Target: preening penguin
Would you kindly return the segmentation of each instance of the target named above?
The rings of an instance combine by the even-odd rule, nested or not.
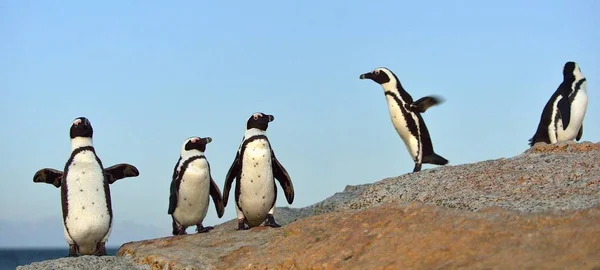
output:
[[[587,81],[580,69],[577,63],[570,61],[563,66],[563,80],[546,104],[542,112],[536,132],[529,141],[529,145],[532,146],[536,143],[541,142],[551,144],[564,141],[580,140],[583,133],[583,121],[586,113],[588,101],[587,92]]]
[[[172,216],[173,235],[181,235],[186,234],[186,228],[190,226],[197,226],[197,233],[204,233],[214,228],[211,226],[204,227],[202,223],[207,213],[209,202],[209,196],[212,197],[219,219],[224,215],[224,207],[221,192],[211,176],[210,165],[204,153],[206,150],[206,145],[213,140],[209,137],[204,138],[196,137],[192,137],[187,139],[182,145],[180,153],[180,157],[175,166],[170,187],[170,192],[168,214]]]
[[[404,143],[415,164],[413,172],[421,171],[422,163],[441,165],[446,165],[449,161],[434,152],[429,133],[421,114],[431,107],[442,102],[440,98],[429,96],[424,97],[414,102],[409,93],[404,89],[396,75],[389,69],[382,67],[367,73],[360,75],[359,79],[369,79],[381,85],[387,100],[389,112],[393,125]]]
[[[274,116],[261,113],[254,113],[247,121],[247,125],[244,137],[233,162],[226,176],[223,195],[224,206],[227,206],[229,191],[233,182],[237,179],[235,187],[235,199],[238,222],[238,230],[243,230],[260,225],[266,220],[265,225],[272,227],[280,227],[273,217],[277,195],[277,189],[274,180],[278,180],[283,190],[288,203],[292,204],[294,197],[294,191],[291,179],[287,171],[278,160],[266,135],[268,124],[274,120]]]
[[[72,151],[63,171],[47,168],[42,169],[36,172],[33,179],[34,183],[47,183],[61,189],[64,234],[69,247],[69,256],[88,255],[106,255],[105,244],[109,237],[112,227],[112,221],[113,217],[109,185],[120,179],[139,175],[137,168],[132,165],[123,163],[104,168],[100,159],[97,155],[92,142],[93,129],[89,120],[84,117],[79,117],[73,121],[70,129],[71,147]]]

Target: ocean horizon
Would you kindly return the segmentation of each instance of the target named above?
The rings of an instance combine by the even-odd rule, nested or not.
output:
[[[16,247],[12,248],[2,247],[0,250],[0,270],[10,269],[13,270],[18,266],[22,266],[37,262],[67,257],[68,253],[68,247]],[[107,255],[116,255],[119,247],[107,247]]]

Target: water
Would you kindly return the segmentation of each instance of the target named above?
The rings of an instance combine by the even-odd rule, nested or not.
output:
[[[68,248],[18,248],[12,249],[0,248],[0,270],[10,269],[13,270],[18,266],[21,266],[29,264],[46,260],[56,259],[66,257],[68,254]],[[118,248],[107,248],[107,255],[116,255]]]

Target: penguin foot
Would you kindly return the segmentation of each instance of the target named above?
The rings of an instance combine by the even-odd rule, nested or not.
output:
[[[177,235],[184,235],[188,234],[186,232],[187,227],[180,225],[179,224],[175,219],[176,218],[172,217],[172,227],[173,229],[172,234],[176,236]]]
[[[69,244],[69,252],[68,257],[78,257],[77,251],[78,249],[76,245],[74,244]]]
[[[245,219],[238,219],[238,230],[248,230],[249,228],[250,227],[246,224]]]
[[[173,230],[173,235],[185,235],[187,234],[186,229],[188,227],[178,226]]]
[[[206,233],[213,229],[215,228],[213,226],[209,226],[205,227],[203,225],[199,224],[198,223],[196,231],[199,233]]]
[[[105,244],[104,242],[101,242],[97,244],[97,250],[95,254],[93,255],[98,256],[103,256],[107,255],[106,251]]]
[[[281,227],[282,226],[276,223],[274,218],[273,215],[269,214],[268,213],[267,222],[266,221],[265,226],[269,226],[275,228]]]

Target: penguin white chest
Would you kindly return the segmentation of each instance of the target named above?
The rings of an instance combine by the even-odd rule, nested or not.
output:
[[[562,126],[562,121],[558,121],[557,136],[558,134],[558,141],[562,141],[573,140],[575,139],[583,122],[586,113],[588,101],[587,92],[584,90],[585,84],[580,91],[578,91],[571,104],[570,117],[569,125],[564,130]]]
[[[201,223],[206,216],[209,202],[210,175],[207,161],[204,159],[197,159],[189,164],[182,177],[179,188],[177,206],[173,214],[178,223],[184,226],[193,226]]]
[[[109,232],[111,221],[104,185],[104,176],[103,171],[100,165],[97,161],[94,153],[90,151],[82,151],[74,157],[68,169],[66,179],[66,196],[68,212],[64,221],[69,236],[79,247],[79,251],[83,254],[91,254],[95,252],[97,244],[102,241]]]
[[[403,141],[409,153],[413,159],[418,159],[419,154],[420,150],[418,138],[413,135],[408,128],[408,124],[407,120],[402,112],[403,108],[401,108],[394,98],[386,94],[390,117],[393,125],[395,129]],[[416,125],[418,133],[419,120],[414,114],[409,112],[408,115]],[[405,105],[401,103],[401,107]]]
[[[239,204],[248,223],[253,226],[261,223],[266,219],[268,212],[274,204],[275,196],[274,191],[275,187],[272,169],[271,150],[268,141],[260,139],[251,142],[247,144],[242,159],[242,170],[240,178],[240,187]]]

